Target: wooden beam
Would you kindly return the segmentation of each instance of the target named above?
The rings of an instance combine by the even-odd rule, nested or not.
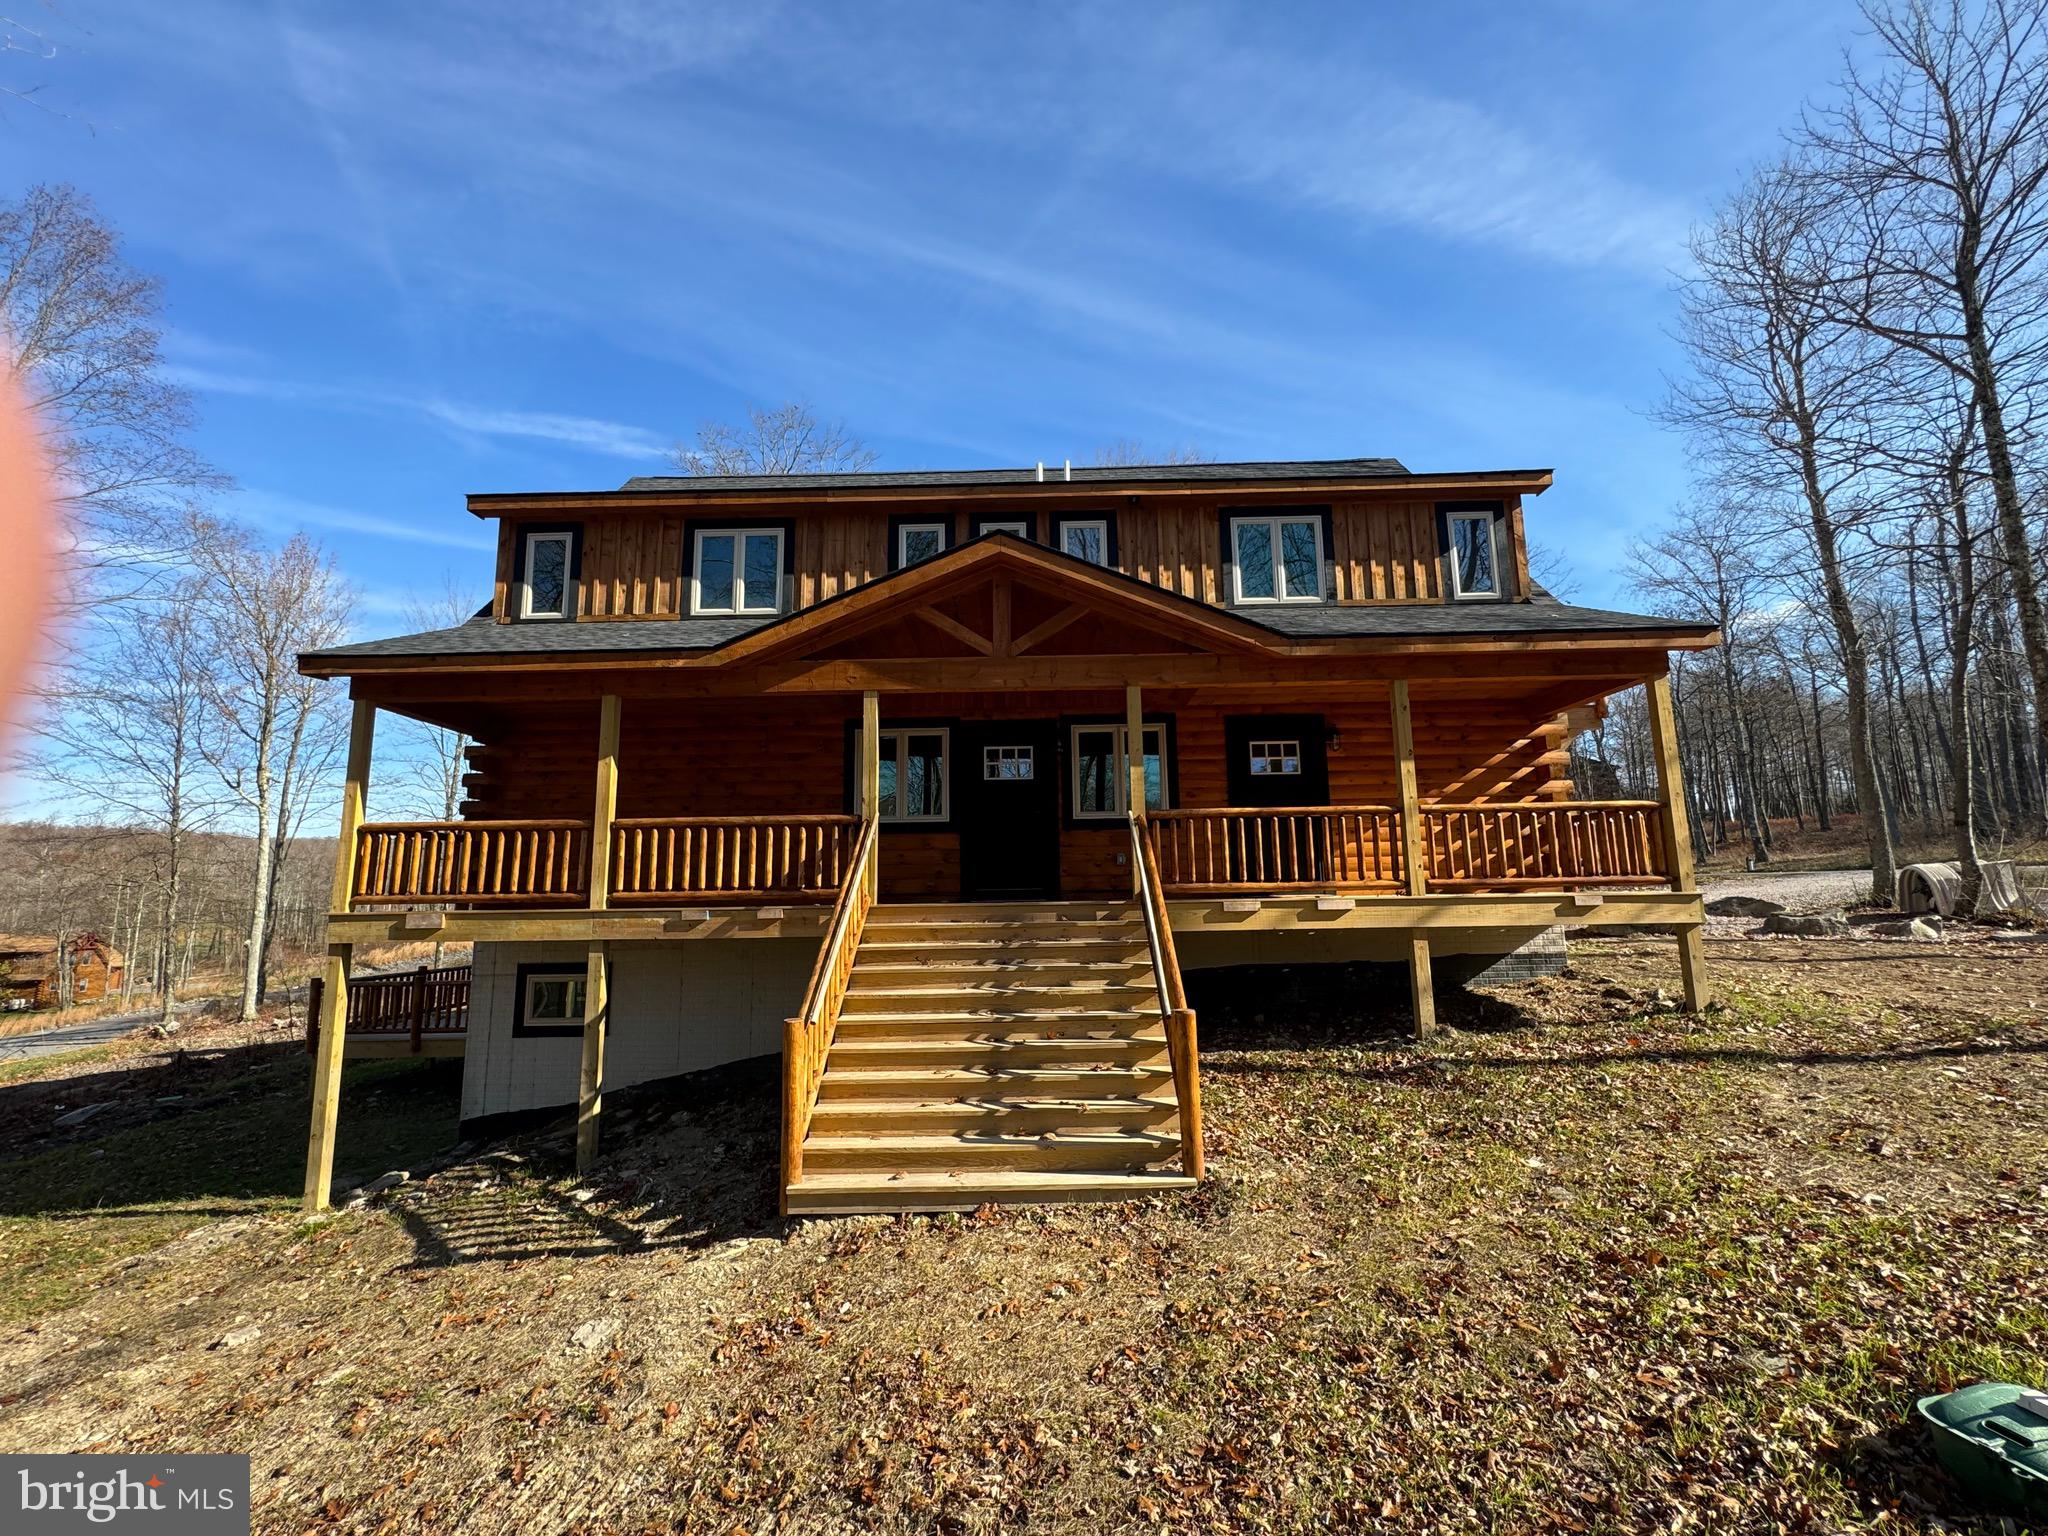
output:
[[[318,1044],[314,1065],[311,1099],[311,1118],[303,1194],[303,1212],[309,1216],[330,1209],[331,1181],[338,1121],[338,1108],[345,1044],[348,979],[352,948],[351,944],[329,944],[322,981]],[[352,735],[351,761],[354,756]]]
[[[1007,573],[997,578],[992,591],[992,648],[994,654],[1004,656],[1012,654],[1014,643],[1014,583]]]
[[[1397,679],[1390,683],[1390,709],[1394,736],[1405,889],[1409,896],[1423,896],[1427,891],[1427,853],[1422,832],[1410,701],[1407,680]]]
[[[913,610],[914,616],[936,628],[982,655],[995,654],[996,647],[992,640],[977,633],[967,626],[938,610],[926,605]]]
[[[616,810],[619,775],[619,748],[622,718],[622,701],[620,695],[608,693],[601,700],[590,852],[589,905],[592,910],[605,910],[609,904],[609,881],[611,869],[612,831]]]
[[[1659,673],[1646,683],[1652,741],[1662,813],[1665,860],[1673,892],[1696,893],[1697,885],[1676,726],[1668,673]],[[1685,1007],[1695,1013],[1711,1002],[1711,990],[1706,975],[1702,930],[1697,927],[1679,928],[1677,936]]]
[[[349,910],[353,894],[359,828],[366,818],[367,786],[371,765],[377,705],[361,698],[354,702],[346,763],[335,866],[329,910],[336,913]]]
[[[1436,1025],[1430,940],[1426,933],[1412,933],[1409,938],[1409,961],[1412,1007],[1416,1040],[1426,1040],[1436,1032]]]
[[[607,944],[592,943],[586,955],[586,984],[579,1083],[576,1146],[576,1169],[579,1175],[589,1172],[598,1153],[602,1097],[604,1041],[608,1010]]]
[[[1029,651],[1071,625],[1086,615],[1089,610],[1077,604],[1064,608],[1042,621],[1016,640],[1010,654],[1020,655]]]
[[[878,817],[880,813],[879,796],[880,721],[879,712],[879,693],[870,689],[863,694],[859,778],[860,787],[859,802],[863,819]],[[878,871],[880,850],[879,841],[867,865],[868,896],[872,901],[878,894]]]

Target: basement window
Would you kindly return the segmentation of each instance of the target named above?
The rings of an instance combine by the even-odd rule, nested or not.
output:
[[[524,577],[520,597],[520,618],[571,618],[570,603],[573,535],[567,531],[530,532],[525,535],[523,566]]]
[[[514,1025],[514,1035],[580,1035],[583,1030],[587,973],[584,966],[543,964],[518,967]]]
[[[1124,818],[1129,814],[1126,764],[1127,728],[1120,725],[1076,725],[1071,728],[1071,814],[1076,820]],[[1165,809],[1166,754],[1164,726],[1143,726],[1144,767],[1147,809]]]
[[[692,613],[699,614],[779,613],[783,570],[783,530],[779,528],[707,529],[697,532],[692,580]]]

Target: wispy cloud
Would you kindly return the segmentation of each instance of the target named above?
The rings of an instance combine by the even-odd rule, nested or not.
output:
[[[521,439],[580,448],[591,453],[643,463],[665,457],[673,442],[634,425],[575,415],[485,407],[350,384],[327,384],[175,363],[163,370],[169,380],[198,392],[280,400],[328,403],[340,409],[377,411],[416,417],[462,433],[494,438]]]
[[[438,517],[415,521],[329,506],[288,495],[255,489],[238,489],[226,499],[227,510],[248,522],[276,532],[291,532],[303,528],[316,528],[405,542],[476,551],[493,548],[490,534],[482,523]]]

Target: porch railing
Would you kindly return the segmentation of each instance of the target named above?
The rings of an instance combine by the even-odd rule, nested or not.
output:
[[[1429,857],[1429,883],[1433,889],[1511,889],[1643,884],[1666,880],[1660,805],[1652,801],[1621,802],[1524,802],[1472,805],[1428,805],[1421,808],[1423,842]]]
[[[1270,890],[1398,890],[1402,876],[1398,811],[1384,806],[1164,810],[1149,812],[1163,887],[1178,894],[1218,893],[1248,887]]]
[[[423,966],[411,971],[356,976],[348,979],[345,1034],[410,1038],[413,1054],[419,1054],[425,1037],[466,1033],[473,968],[465,965],[437,968]],[[309,983],[307,1038],[309,1053],[316,1050],[325,980],[317,975]]]
[[[402,904],[443,903],[466,906],[518,904],[530,906],[581,905],[588,899],[590,823],[572,820],[477,820],[473,821],[365,823],[358,829],[352,905],[362,907]]]
[[[673,902],[699,899],[825,901],[835,898],[843,885],[861,826],[857,816],[824,815],[618,819],[612,826],[611,899],[621,902]]]
[[[859,836],[847,864],[828,931],[815,962],[800,1013],[785,1020],[783,1060],[782,1181],[785,1213],[787,1191],[801,1179],[804,1144],[840,1016],[841,1008],[874,895],[870,871],[876,856],[878,822],[871,817],[860,824]]]
[[[1143,816],[1130,816],[1131,850],[1141,907],[1165,1029],[1179,1115],[1183,1172],[1199,1181],[1204,1175],[1205,1156],[1195,1012],[1188,1006],[1160,876],[1156,837]]]
[[[1162,888],[1170,895],[1188,896],[1249,891],[1389,892],[1402,890],[1405,876],[1398,810],[1386,805],[1270,808],[1198,808],[1151,812]],[[1670,878],[1665,865],[1661,807],[1654,801],[1431,804],[1420,807],[1426,883],[1430,891],[1514,890],[1655,884]]]

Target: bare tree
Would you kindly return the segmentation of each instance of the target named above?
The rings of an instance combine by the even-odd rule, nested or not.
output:
[[[1682,336],[1692,357],[1693,373],[1674,388],[1666,417],[1693,432],[1720,477],[1749,495],[1751,510],[1804,534],[1841,658],[1852,772],[1866,836],[1876,900],[1893,899],[1895,853],[1870,734],[1870,659],[1856,600],[1853,558],[1869,509],[1858,484],[1870,471],[1875,420],[1894,391],[1889,349],[1833,315],[1824,296],[1843,262],[1844,226],[1796,167],[1759,173],[1691,242],[1698,273],[1682,289]]]
[[[1097,448],[1087,461],[1093,467],[1122,467],[1187,465],[1216,462],[1215,454],[1193,443],[1154,447],[1134,438],[1118,438]]]
[[[70,186],[35,186],[18,203],[0,204],[0,324],[9,347],[5,363],[51,435],[52,466],[67,517],[71,610],[89,601],[127,593],[164,574],[164,552],[175,543],[174,508],[184,497],[225,483],[182,440],[194,420],[190,396],[165,378],[159,348],[160,284],[125,264],[113,230],[99,219],[90,201]]]
[[[700,426],[693,446],[678,445],[672,455],[677,470],[686,475],[775,475],[864,471],[872,466],[879,456],[838,422],[823,422],[808,403],[793,400],[771,408],[749,407],[744,423],[706,423]]]
[[[205,677],[210,711],[201,746],[229,795],[253,817],[255,846],[240,1017],[254,1020],[262,999],[277,863],[295,792],[302,798],[307,785],[308,754],[330,749],[336,737],[331,685],[297,673],[297,654],[338,642],[345,635],[349,599],[329,557],[303,532],[273,552],[242,527],[197,516],[189,523],[188,544],[199,578],[199,620],[214,660]]]
[[[1893,6],[1867,0],[1863,11],[1885,53],[1875,73],[1849,68],[1841,105],[1811,115],[1803,135],[1811,157],[1808,179],[1826,183],[1855,220],[1856,260],[1835,271],[1823,293],[1844,318],[1878,338],[1955,374],[1971,391],[2024,653],[2036,701],[2036,731],[2048,756],[2048,629],[2015,451],[2024,400],[2040,367],[2048,302],[2040,261],[2048,245],[2048,0],[1914,0]]]
[[[57,707],[41,727],[53,752],[51,775],[60,785],[156,835],[159,847],[156,868],[158,965],[161,1019],[170,1021],[181,958],[176,947],[191,839],[217,817],[220,803],[205,792],[202,746],[213,688],[210,645],[200,619],[200,582],[190,577],[167,589],[160,601],[100,610],[93,620],[94,632],[64,673]]]

